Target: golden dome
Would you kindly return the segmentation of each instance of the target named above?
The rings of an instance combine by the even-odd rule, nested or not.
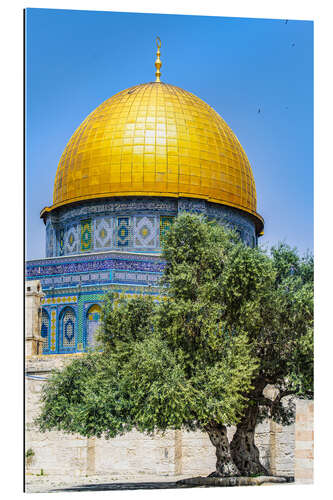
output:
[[[56,174],[52,207],[44,209],[43,213],[63,205],[79,201],[118,196],[152,196],[198,198],[238,208],[254,215],[258,224],[262,227],[262,219],[256,212],[256,192],[252,170],[246,155],[234,133],[224,121],[210,106],[194,95],[178,87],[160,82],[152,82],[138,85],[122,91],[107,100],[98,107],[82,122],[69,141],[61,157]]]

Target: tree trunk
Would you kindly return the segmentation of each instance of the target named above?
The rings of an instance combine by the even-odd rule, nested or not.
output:
[[[239,476],[240,474],[232,458],[229,442],[227,435],[227,430],[225,426],[220,424],[215,423],[210,425],[206,427],[210,440],[216,449],[216,455],[217,459],[216,466],[216,471],[211,474],[210,473],[210,477],[226,477]]]
[[[233,460],[242,475],[248,476],[256,474],[264,475],[268,475],[267,471],[261,464],[259,458],[259,451],[255,444],[254,438],[255,434],[255,429],[258,412],[258,406],[249,407],[239,424],[231,442],[230,447]]]

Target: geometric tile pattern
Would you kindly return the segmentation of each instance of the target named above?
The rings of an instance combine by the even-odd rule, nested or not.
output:
[[[99,290],[94,292],[95,291],[81,293],[78,297],[78,310],[77,308],[78,314],[78,343],[83,344],[85,340],[86,325],[87,309],[90,307],[91,303],[103,302],[105,298],[105,291]]]
[[[73,225],[67,229],[65,233],[64,242],[65,250],[66,254],[73,253],[77,253],[78,251],[78,227],[77,225]]]
[[[157,300],[161,300],[157,290],[153,291],[139,286],[115,284],[104,287],[95,287],[88,292],[82,291],[77,297],[77,313],[70,307],[66,307],[61,310],[61,303],[59,309],[57,299],[61,297],[55,297],[55,304],[52,297],[46,297],[45,304],[51,299],[51,308],[45,311],[41,316],[45,318],[44,325],[46,321],[47,312],[49,312],[50,323],[49,332],[49,348],[43,349],[43,354],[55,354],[69,352],[82,352],[88,346],[93,347],[96,329],[100,323],[101,306],[105,299],[105,294],[108,289],[120,294],[122,293],[129,294],[132,298],[147,294],[151,295]]]
[[[54,254],[54,244],[56,240],[55,238],[55,234],[52,226],[51,224],[47,226],[46,233],[46,256],[48,257],[52,257]]]
[[[77,302],[77,296],[63,296],[61,297],[56,297],[42,298],[41,300],[41,304],[56,304],[73,303]]]
[[[64,230],[62,229],[60,229],[59,234],[59,253],[60,255],[64,255]]]
[[[93,304],[89,309],[87,315],[89,320],[94,320],[98,321],[100,318],[101,310],[101,306],[97,304]]]
[[[99,217],[94,222],[95,226],[94,235],[94,248],[110,248],[112,243],[112,217],[104,217],[106,218]]]
[[[134,217],[134,247],[155,248],[156,246],[156,217],[140,216],[142,217]]]
[[[66,308],[66,309],[62,316],[61,327],[61,341],[62,347],[67,348],[71,348],[75,347],[76,338],[75,337],[75,323],[76,321],[75,314],[72,308]]]
[[[149,273],[139,272],[139,273],[124,271],[114,271],[112,278],[113,282],[122,282],[146,284],[150,285],[157,284],[160,280],[161,276],[157,274],[153,273]]]
[[[42,319],[41,332],[41,336],[44,340],[43,347],[43,352],[44,352],[48,349],[49,335],[49,325],[50,321],[49,316],[46,310],[43,307],[42,312]]]
[[[95,304],[89,308],[87,315],[86,326],[86,345],[91,348],[94,347],[95,343],[95,334],[98,327],[100,323],[101,315],[101,308],[99,305]]]
[[[130,243],[130,221],[129,217],[119,217],[117,218],[116,239],[116,246],[119,247],[128,247]]]
[[[56,310],[53,309],[51,312],[51,351],[55,351],[56,349]]]
[[[88,251],[92,249],[92,236],[91,219],[87,219],[89,220],[85,220],[81,221],[81,251]]]
[[[58,285],[63,283],[63,279],[69,277],[73,278],[72,283],[79,284],[82,280],[76,278],[82,278],[81,272],[85,275],[90,283],[100,283],[105,281],[105,275],[111,270],[117,270],[140,271],[152,273],[162,273],[165,267],[165,263],[157,256],[148,257],[138,254],[126,255],[126,257],[115,255],[97,254],[86,254],[84,258],[80,257],[67,256],[60,259],[55,258],[27,262],[26,275],[27,279],[37,279],[42,280],[44,286],[48,288],[57,282]],[[75,300],[69,294],[74,293],[76,297],[77,291],[67,292],[69,296],[61,297],[48,296],[46,303],[55,303],[58,301],[71,301]]]
[[[164,235],[171,227],[172,224],[174,220],[174,217],[172,216],[161,216],[160,219],[160,242],[161,242]]]
[[[47,218],[46,225],[47,257],[70,255],[77,253],[86,253],[123,248],[132,251],[146,249],[152,252],[159,249],[160,226],[163,234],[163,226],[178,213],[187,212],[201,213],[211,220],[215,220],[224,225],[237,228],[249,233],[250,239],[245,238],[247,244],[253,245],[253,237],[256,238],[256,225],[249,215],[234,208],[216,204],[203,200],[184,198],[174,200],[159,198],[133,198],[127,199],[120,199],[83,204],[78,206],[64,209],[57,215],[57,219]],[[148,222],[144,228],[143,220],[151,222],[156,232],[156,240],[154,244],[151,238],[151,228]],[[83,249],[81,251],[81,237]]]

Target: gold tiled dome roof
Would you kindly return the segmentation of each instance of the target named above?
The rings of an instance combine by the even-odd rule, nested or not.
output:
[[[48,211],[63,205],[84,200],[118,196],[151,196],[199,198],[238,208],[254,215],[257,221],[261,219],[256,212],[256,189],[250,164],[242,147],[232,130],[212,108],[193,94],[178,87],[160,82],[153,82],[135,86],[120,92],[107,100],[98,107],[82,122],[69,141],[60,159],[54,185],[53,205]]]

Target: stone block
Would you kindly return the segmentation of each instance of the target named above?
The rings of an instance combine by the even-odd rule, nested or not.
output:
[[[295,481],[297,482],[304,479],[313,479],[313,470],[312,468],[308,468],[300,467],[295,469]]]
[[[312,459],[314,458],[314,454],[313,449],[296,449],[295,452],[295,458],[300,458],[298,459],[307,458]]]
[[[296,430],[295,435],[296,442],[297,441],[308,441],[312,442],[314,438],[314,434],[313,431],[307,430],[308,431],[302,430]]]
[[[261,435],[266,435],[268,431],[269,433],[270,427],[270,423],[268,419],[267,419],[262,422],[258,424],[257,423],[256,430],[256,435],[263,434]]]

